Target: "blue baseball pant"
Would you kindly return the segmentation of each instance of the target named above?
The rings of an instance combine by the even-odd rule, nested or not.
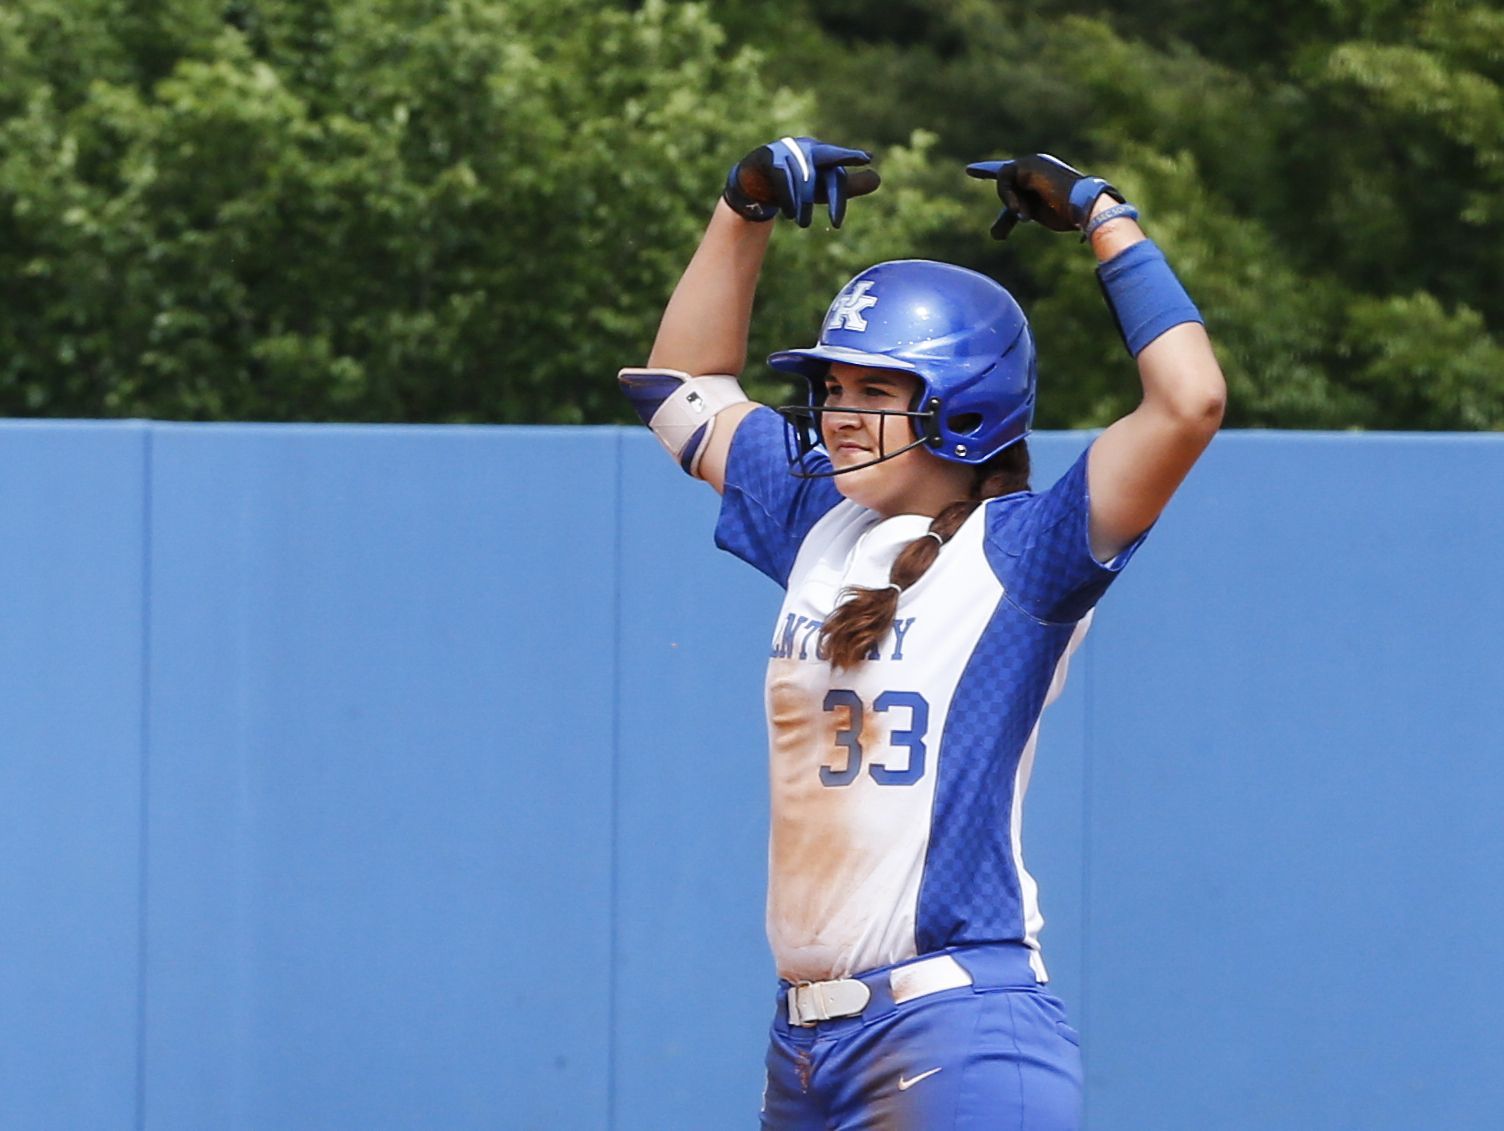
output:
[[[790,1024],[783,996],[771,1032],[761,1127],[775,1131],[1079,1131],[1083,1076],[1077,1035],[1066,1022],[1062,1004],[1035,982],[1024,946],[997,944],[953,949],[950,953],[970,973],[974,983],[894,1005],[886,968],[857,975],[873,995],[862,1014],[801,1027]]]

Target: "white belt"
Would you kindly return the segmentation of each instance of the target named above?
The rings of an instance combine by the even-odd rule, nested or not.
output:
[[[790,986],[787,992],[789,1024],[808,1028],[823,1021],[857,1015],[865,1009],[871,997],[869,986],[858,979],[838,979],[828,981],[799,983]],[[944,990],[973,985],[972,976],[948,953],[892,967],[887,976],[893,1002],[897,1005]]]

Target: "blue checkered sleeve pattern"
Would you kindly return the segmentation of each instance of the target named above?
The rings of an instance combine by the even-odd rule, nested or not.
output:
[[[1009,835],[1020,756],[1040,716],[1056,665],[1071,637],[1074,625],[1043,625],[1005,601],[1000,602],[957,686],[943,734],[944,766],[937,785],[931,820],[931,836],[921,888],[915,940],[920,954],[967,941],[1022,939],[1025,931],[1022,893]]]
[[[830,478],[802,479],[790,475],[782,419],[769,408],[759,407],[741,421],[731,444],[720,512],[715,531],[715,544],[750,564],[785,588],[801,543],[814,524],[842,499]],[[807,457],[807,465],[824,456]]]
[[[1046,492],[1008,496],[988,503],[986,545],[987,558],[1011,602],[1038,621],[1052,624],[1075,623],[1095,605],[1143,541],[1143,534],[1107,564],[1098,562],[1091,553],[1089,531],[1088,447],[1065,475]]]

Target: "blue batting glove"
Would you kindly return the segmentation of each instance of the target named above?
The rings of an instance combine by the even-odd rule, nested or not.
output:
[[[848,174],[848,166],[868,164],[872,156],[865,151],[827,144],[810,137],[786,137],[753,150],[731,168],[722,197],[743,218],[757,222],[768,222],[781,214],[805,228],[810,225],[815,203],[826,203],[832,227],[840,228],[849,198],[874,192],[881,180],[872,169],[858,169]]]

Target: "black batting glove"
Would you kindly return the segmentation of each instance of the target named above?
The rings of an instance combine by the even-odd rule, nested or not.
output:
[[[881,181],[875,170],[863,168],[848,173],[848,166],[868,164],[872,156],[865,151],[827,144],[810,137],[786,137],[753,150],[731,168],[722,197],[744,219],[766,223],[781,215],[804,227],[810,226],[815,203],[826,203],[832,227],[840,228],[849,198],[874,192]]]
[[[1125,198],[1116,188],[1101,178],[1088,176],[1051,155],[1041,153],[1014,159],[974,163],[967,166],[967,174],[980,179],[995,179],[1003,208],[990,229],[994,239],[1005,239],[1017,223],[1033,221],[1056,231],[1080,230],[1085,227],[1097,198],[1104,193],[1121,203]]]

